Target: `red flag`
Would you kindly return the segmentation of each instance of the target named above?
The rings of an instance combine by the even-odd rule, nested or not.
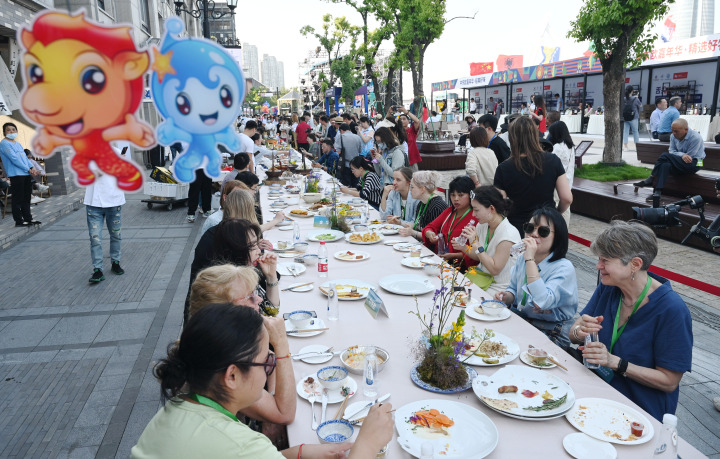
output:
[[[484,74],[493,73],[493,66],[494,66],[493,62],[482,62],[478,63],[470,63],[470,76],[480,75]]]
[[[497,64],[497,71],[501,71],[500,72],[512,69],[521,69],[523,66],[523,55],[499,55],[496,62]]]

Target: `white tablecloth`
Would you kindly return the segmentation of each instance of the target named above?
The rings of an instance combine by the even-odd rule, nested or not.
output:
[[[720,131],[720,115],[715,115],[712,119],[709,126],[707,139],[705,140],[714,142],[716,136]]]
[[[581,130],[582,117],[580,114],[574,115],[566,115],[562,114],[561,117],[561,121],[565,122],[567,126],[570,133],[579,133]]]
[[[715,140],[709,137],[709,132],[711,117],[710,115],[680,115],[680,118],[685,119],[688,123],[689,128],[697,131],[701,134],[702,138],[706,140]]]
[[[411,382],[409,374],[416,362],[411,351],[422,331],[418,319],[407,313],[416,309],[413,297],[392,294],[377,287],[378,292],[390,311],[390,319],[381,314],[374,320],[367,312],[362,301],[340,301],[340,320],[332,323],[327,320],[326,297],[318,291],[317,285],[329,279],[354,278],[369,282],[377,286],[380,279],[391,274],[414,274],[428,279],[423,271],[401,266],[402,253],[382,244],[368,245],[354,245],[343,241],[327,243],[329,258],[329,278],[319,279],[317,272],[306,271],[297,278],[283,276],[279,283],[281,289],[295,282],[315,282],[315,289],[306,293],[281,292],[281,313],[302,309],[316,311],[331,329],[317,336],[304,338],[290,337],[290,348],[293,353],[310,344],[323,344],[341,350],[352,345],[372,344],[383,348],[390,353],[389,363],[377,377],[379,394],[392,393],[388,402],[397,408],[414,401],[428,399],[454,400],[475,407],[490,417],[499,430],[499,446],[487,457],[496,458],[525,457],[567,457],[562,445],[563,437],[577,431],[564,418],[532,423],[513,419],[496,413],[483,406],[471,390],[451,395],[436,394],[421,389]],[[544,348],[557,357],[571,371],[566,372],[559,368],[546,370],[570,383],[577,398],[596,397],[611,399],[642,410],[552,343],[540,332],[516,315],[502,322],[483,322],[468,318],[465,330],[491,328],[516,340],[523,350],[530,344]],[[295,421],[288,426],[289,445],[318,442],[317,434],[311,429],[310,403],[298,397]],[[616,445],[619,457],[652,457],[654,439],[645,444],[636,446]],[[293,362],[296,381],[315,373],[323,366],[341,364],[337,356],[323,365],[313,365],[298,361]],[[332,256],[336,251],[361,250],[371,253],[370,259],[359,262],[339,261]],[[293,232],[276,229],[265,232],[264,237],[275,243],[279,240],[290,240]],[[411,458],[396,442],[396,432],[390,444],[388,458]],[[681,439],[680,454],[683,458],[704,457]],[[272,218],[267,199],[267,187],[262,187],[261,200],[265,221]],[[347,404],[368,399],[362,395],[362,377],[350,374],[358,384],[358,391]],[[303,239],[312,228],[312,218],[294,218],[300,225]],[[430,307],[433,294],[429,293],[418,297],[421,313]],[[480,374],[491,375],[501,367],[474,367]],[[327,419],[333,419],[340,404],[332,404],[327,407]],[[311,242],[308,253],[317,253],[319,243]],[[658,433],[661,424],[646,414]],[[478,288],[473,288],[473,297],[479,298],[483,292]],[[315,412],[319,420],[321,411],[320,403],[316,403]],[[385,240],[406,239],[397,236],[385,236]],[[298,205],[285,209],[286,216],[294,208],[306,206]],[[428,278],[439,288],[439,278]],[[525,365],[517,358],[511,365]],[[423,247],[423,256],[429,254],[429,250]],[[459,313],[459,309],[453,314],[453,321]],[[292,260],[281,258],[280,263]],[[371,219],[378,214],[373,211]]]
[[[587,130],[586,134],[604,135],[604,115],[590,115],[589,118]]]

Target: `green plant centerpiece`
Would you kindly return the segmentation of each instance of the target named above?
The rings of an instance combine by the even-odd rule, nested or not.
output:
[[[315,193],[319,192],[319,188],[320,176],[319,174],[311,174],[307,176],[305,183],[305,193]]]
[[[450,317],[457,297],[454,287],[459,286],[466,287],[471,283],[460,276],[460,272],[444,261],[440,265],[440,273],[441,287],[435,291],[429,312],[421,313],[419,304],[416,297],[416,311],[409,311],[420,320],[423,328],[423,337],[416,351],[420,361],[417,371],[419,378],[426,383],[440,389],[450,389],[467,384],[468,375],[463,363],[471,337],[464,335],[463,328],[466,323],[464,310],[461,311],[456,321],[451,323]]]

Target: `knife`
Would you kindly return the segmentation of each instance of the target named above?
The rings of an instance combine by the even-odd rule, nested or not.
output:
[[[343,417],[347,420],[349,420],[365,410],[369,408],[375,404],[382,402],[389,398],[391,394],[389,393],[380,397],[373,402],[370,402],[358,410],[357,409],[354,413],[348,414],[347,414]]]

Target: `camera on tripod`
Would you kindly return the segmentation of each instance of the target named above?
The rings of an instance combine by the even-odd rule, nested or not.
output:
[[[704,227],[705,218],[704,213],[705,202],[701,196],[697,195],[657,208],[646,208],[632,207],[633,214],[633,218],[640,220],[656,228],[661,228],[676,227],[686,225],[691,227],[690,231],[680,243],[685,244],[689,239],[693,235],[705,240],[710,244],[713,249],[720,248],[720,215],[711,223],[709,227]],[[699,222],[693,226],[678,217],[682,208],[686,206],[698,211],[700,218]],[[720,178],[717,178],[715,184],[716,194],[720,189]]]

